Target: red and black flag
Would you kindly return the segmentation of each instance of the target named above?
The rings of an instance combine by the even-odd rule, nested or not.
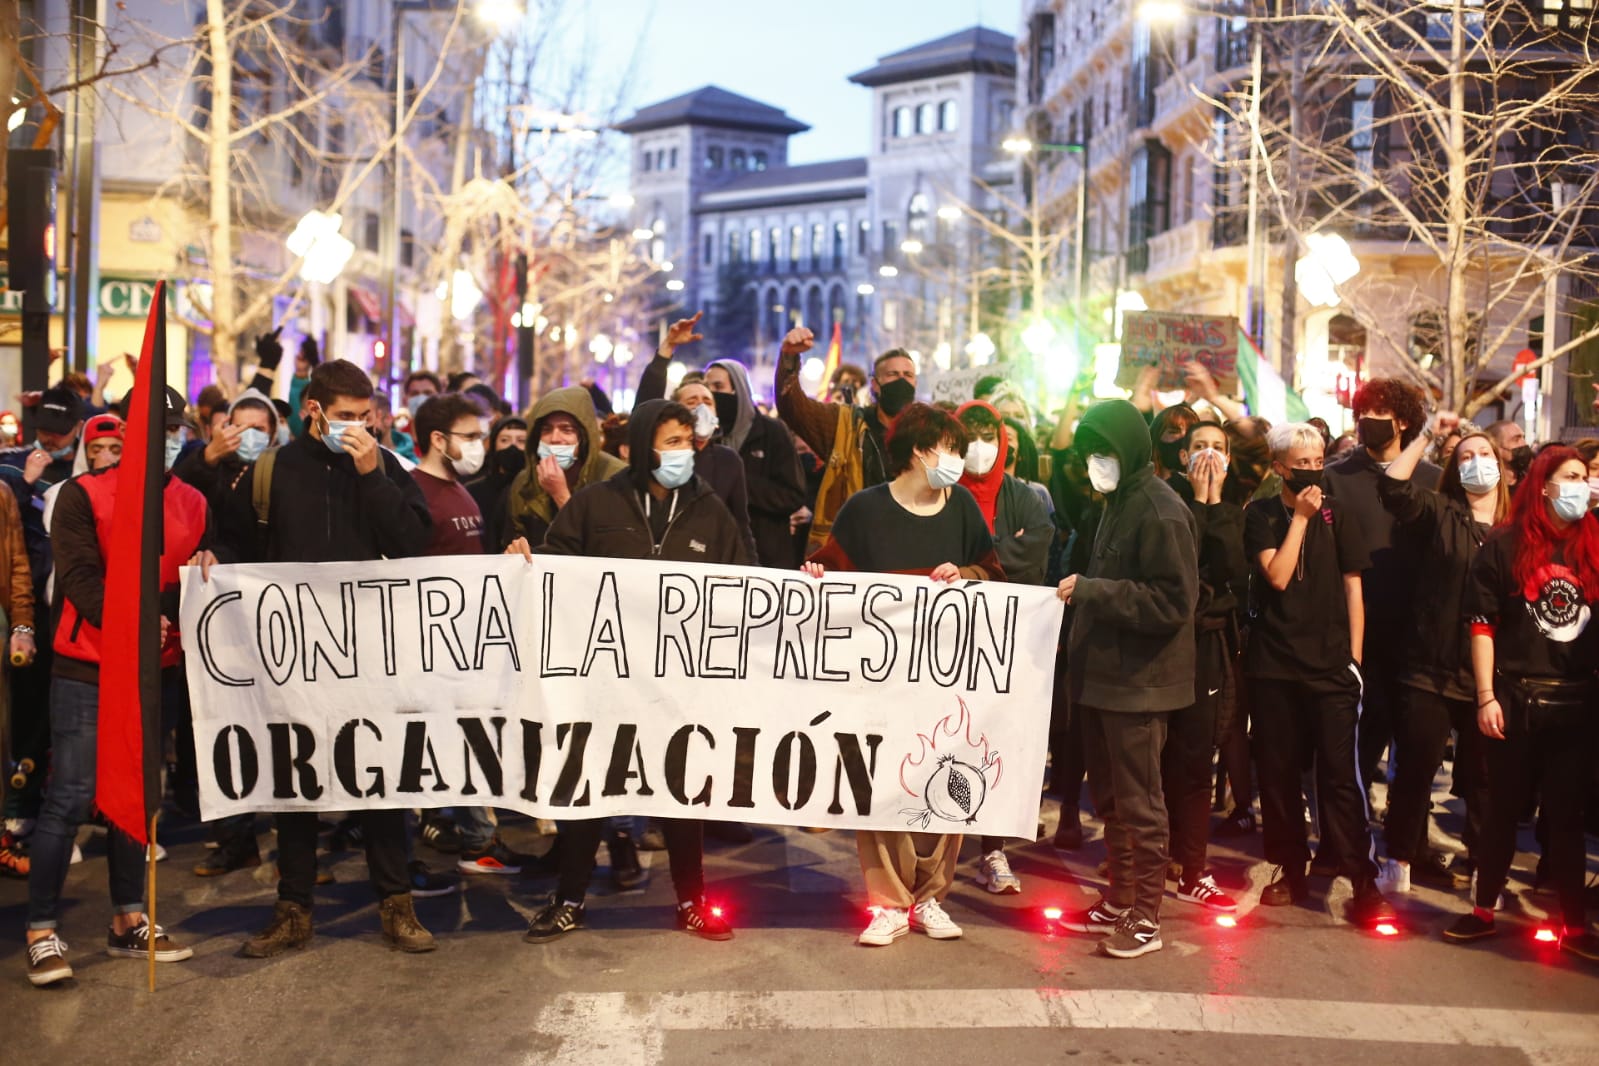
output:
[[[167,361],[166,338],[166,282],[157,282],[132,391],[109,542],[104,545],[106,584],[101,649],[96,804],[108,820],[140,843],[149,844],[151,821],[160,806],[161,649],[160,564],[163,547],[163,508]]]

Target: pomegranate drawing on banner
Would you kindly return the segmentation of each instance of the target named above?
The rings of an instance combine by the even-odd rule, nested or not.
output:
[[[915,756],[906,756],[900,766],[900,784],[907,794],[923,802],[923,806],[902,809],[901,814],[908,817],[908,825],[927,830],[935,817],[942,821],[969,825],[974,823],[990,790],[998,786],[1002,773],[1002,761],[998,752],[991,749],[985,733],[972,738],[973,721],[965,701],[960,699],[958,714],[946,715],[925,734],[916,734],[921,747]],[[930,769],[924,768],[930,754],[936,756]],[[920,780],[919,788],[911,783]]]

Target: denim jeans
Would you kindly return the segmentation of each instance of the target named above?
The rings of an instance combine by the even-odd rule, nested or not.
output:
[[[60,900],[77,831],[89,815],[96,792],[98,685],[55,677],[51,689],[50,716],[52,743],[51,773],[39,819],[31,843],[31,865],[27,922],[29,929],[55,929]],[[136,914],[144,911],[145,848],[114,826],[108,831],[109,889],[115,914]]]
[[[459,806],[454,809],[455,819],[458,827],[463,852],[479,852],[487,848],[494,836],[495,826],[489,815],[488,808],[479,806]]]

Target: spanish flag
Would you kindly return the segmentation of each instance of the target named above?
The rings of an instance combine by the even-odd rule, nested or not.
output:
[[[841,362],[842,334],[842,318],[835,318],[832,335],[827,354],[824,368],[819,386],[819,397],[825,399],[834,374]]]
[[[160,806],[161,639],[159,586],[162,549],[167,356],[165,311],[166,282],[156,284],[130,404],[109,542],[104,545],[106,614],[101,646],[96,805],[108,820],[141,844],[150,844],[152,821]]]

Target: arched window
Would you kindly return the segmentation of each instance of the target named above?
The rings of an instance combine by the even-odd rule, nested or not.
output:
[[[894,109],[893,114],[893,137],[898,138],[905,138],[913,135],[914,130],[913,123],[913,115],[910,108],[902,106]]]
[[[754,171],[763,171],[767,169],[769,164],[767,151],[754,151],[751,156],[750,169]]]
[[[740,148],[731,149],[730,160],[730,168],[735,172],[744,172],[747,168],[747,156],[745,150]]]
[[[953,132],[959,129],[959,104],[953,100],[946,100],[939,104],[938,115],[938,129],[943,132]]]
[[[647,151],[642,154],[642,170],[649,173],[653,168],[653,153]]]
[[[930,102],[919,105],[916,112],[915,130],[917,134],[928,134],[936,131],[937,125],[936,110],[935,105]]]
[[[809,289],[806,300],[804,325],[811,330],[819,338],[830,335],[830,323],[824,321],[823,295],[820,286]]]

